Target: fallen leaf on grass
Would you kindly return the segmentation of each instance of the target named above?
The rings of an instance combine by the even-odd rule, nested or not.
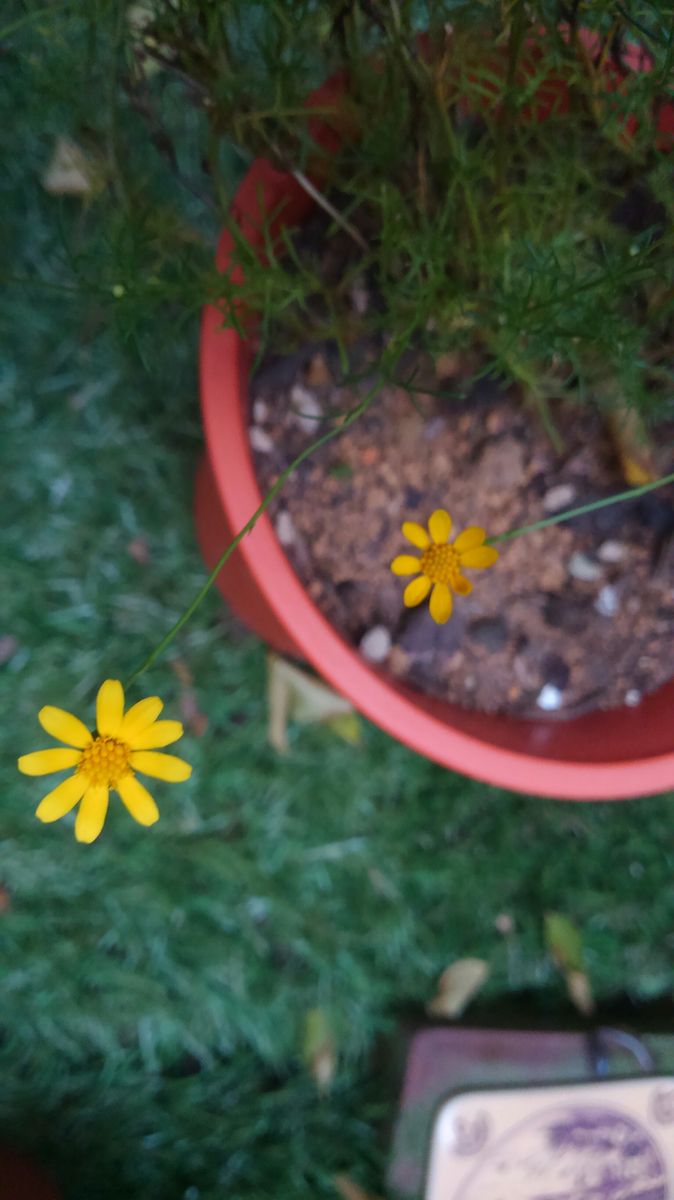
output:
[[[348,1176],[343,1174],[334,1177],[333,1182],[336,1189],[340,1196],[345,1200],[380,1200],[380,1198],[365,1190]]]
[[[545,940],[550,953],[556,964],[562,971],[583,969],[583,956],[582,937],[578,929],[569,918],[560,913],[554,912],[547,912],[544,918],[544,926]]]
[[[475,958],[459,959],[449,966],[440,977],[437,993],[427,1006],[427,1011],[432,1015],[454,1019],[461,1015],[473,997],[486,981],[489,975],[489,965],[483,960]]]
[[[658,476],[653,444],[647,432],[645,424],[637,412],[621,403],[608,415],[608,427],[621,467],[624,480],[632,487],[638,486],[654,481]]]
[[[146,565],[150,557],[150,551],[148,543],[146,539],[142,537],[135,537],[127,544],[127,551],[131,558],[140,565]]]
[[[361,728],[360,719],[357,713],[353,710],[327,719],[324,723],[334,732],[345,741],[352,745],[359,745],[361,738]]]
[[[179,699],[181,715],[185,724],[196,737],[202,737],[208,728],[208,717],[199,708],[195,692],[192,686],[193,678],[190,669],[183,659],[177,657],[171,660],[170,664],[182,687]]]
[[[351,744],[357,744],[360,740],[360,721],[349,702],[335,692],[320,680],[273,653],[268,656],[268,740],[280,754],[288,753],[287,725],[291,719],[303,724],[320,723],[327,725],[339,736]]]
[[[180,683],[185,687],[191,687],[193,683],[193,678],[190,670],[186,662],[181,657],[176,657],[170,660],[170,665]]]
[[[201,738],[207,731],[209,722],[207,717],[199,708],[195,692],[191,689],[182,691],[179,701],[181,715],[185,724],[194,735]]]
[[[19,648],[18,640],[11,634],[0,635],[0,665],[2,665],[10,660]]]
[[[552,958],[560,971],[564,974],[570,999],[577,1009],[585,1016],[591,1016],[595,1008],[590,981],[585,970],[582,937],[580,932],[570,919],[561,913],[551,912],[544,916],[544,933],[547,946]]]
[[[57,137],[51,159],[42,178],[42,185],[45,191],[54,195],[65,195],[85,197],[100,189],[101,181],[98,177],[99,173],[81,148],[69,138]]]
[[[595,1005],[590,982],[587,974],[581,971],[571,971],[566,975],[566,980],[569,997],[581,1013],[586,1016],[591,1016],[595,1009]]]
[[[306,1012],[303,1051],[303,1059],[315,1081],[320,1092],[325,1093],[329,1091],[337,1065],[336,1043],[330,1022],[324,1009],[316,1008]]]

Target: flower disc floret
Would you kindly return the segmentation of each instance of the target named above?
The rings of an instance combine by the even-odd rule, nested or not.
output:
[[[130,748],[126,743],[111,737],[97,737],[83,751],[76,770],[86,775],[92,784],[115,787],[120,780],[130,772]]]
[[[455,583],[460,575],[460,557],[451,545],[439,546],[433,545],[423,553],[420,562],[420,572],[433,582],[447,585]]]

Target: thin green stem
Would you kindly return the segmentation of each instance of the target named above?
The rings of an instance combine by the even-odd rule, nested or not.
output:
[[[674,473],[654,481],[628,490],[554,515],[525,526],[488,538],[486,543],[493,544],[508,541],[525,534],[563,522],[584,514],[618,503],[630,500],[661,487],[674,482]]]
[[[266,510],[280,491],[289,477],[299,465],[317,450],[343,432],[367,410],[378,388],[372,386],[362,400],[356,405],[338,425],[308,445],[281,474],[265,496],[260,505],[242,528],[229,543],[194,598],[165,636],[127,680],[124,685],[126,689],[153,664],[192,616],[206,596],[222,568],[245,535],[252,530],[258,519]]]

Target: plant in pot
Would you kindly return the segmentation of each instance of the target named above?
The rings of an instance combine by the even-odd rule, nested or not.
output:
[[[657,4],[368,2],[231,4],[221,11],[189,0],[155,7],[135,45],[137,64],[152,60],[184,79],[210,118],[214,170],[223,139],[248,156],[249,166],[229,211],[218,251],[219,277],[202,325],[202,391],[207,453],[197,487],[197,519],[203,551],[224,594],[249,624],[285,652],[301,655],[383,728],[444,765],[520,790],[581,799],[626,797],[674,786],[674,551],[672,349],[674,343],[671,158],[672,21]]]

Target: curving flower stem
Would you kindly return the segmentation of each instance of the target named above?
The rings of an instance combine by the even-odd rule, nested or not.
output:
[[[246,534],[252,530],[259,517],[264,513],[295,469],[319,448],[339,435],[364,413],[374,396],[377,389],[373,386],[358,405],[351,409],[340,423],[306,447],[281,474],[262,500],[261,504],[227,546],[192,601],[168,632],[124,684],[126,689],[154,663],[189,620],[209,592],[220,571]],[[556,524],[604,507],[632,499],[670,483],[674,483],[674,472],[653,482],[633,488],[621,493],[568,510],[525,526],[488,538],[486,544],[501,543],[530,532]]]
[[[627,501],[666,485],[674,482],[674,473],[651,482],[629,489],[625,491],[554,515],[525,526],[500,534],[492,536],[486,539],[486,544],[493,544],[508,541],[525,534],[566,521],[578,516],[615,504]]]
[[[164,637],[128,679],[124,683],[125,690],[146,670],[153,664],[189,620],[206,596],[222,568],[245,535],[251,531],[259,518],[266,510],[282,488],[289,477],[299,465],[319,448],[343,432],[367,410],[376,392],[376,386],[372,386],[359,403],[336,426],[307,446],[283,471],[267,493],[258,508],[242,528],[228,544],[192,601]]]

